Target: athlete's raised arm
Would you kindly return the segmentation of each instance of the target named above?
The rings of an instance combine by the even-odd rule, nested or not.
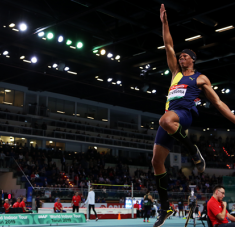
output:
[[[204,93],[206,97],[217,109],[222,115],[230,121],[235,124],[235,116],[231,111],[227,105],[222,101],[220,99],[216,92],[212,89],[210,80],[204,75],[200,75],[198,78],[197,82],[199,89],[201,86],[201,88]]]
[[[169,68],[172,73],[172,77],[174,78],[174,77],[180,70],[180,68],[177,62],[177,59],[175,53],[173,44],[173,40],[169,30],[169,28],[166,11],[164,5],[165,4],[161,4],[160,13],[160,17],[162,24],[162,31],[163,39],[167,57],[167,61]]]

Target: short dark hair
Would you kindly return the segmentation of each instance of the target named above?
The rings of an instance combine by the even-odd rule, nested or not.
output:
[[[225,187],[222,185],[217,185],[213,188],[213,192],[214,194],[216,190],[222,188],[225,190]]]

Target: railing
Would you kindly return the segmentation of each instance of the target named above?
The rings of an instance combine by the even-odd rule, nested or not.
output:
[[[111,145],[126,147],[144,149],[152,150],[152,144],[146,144],[144,143],[119,140],[115,139],[98,137],[80,134],[70,133],[66,132],[54,131],[45,130],[37,129],[26,127],[18,126],[14,126],[6,124],[0,124],[0,131],[3,131],[7,132],[24,134],[31,135],[41,136],[46,137],[50,137],[63,139],[79,141],[83,142],[96,143]]]
[[[81,194],[86,198],[88,194],[88,189],[86,188],[34,188],[32,197],[36,197],[38,194],[40,197],[40,199],[45,199],[43,200],[51,199],[53,200],[58,197],[65,200],[67,199],[70,200],[74,194],[74,193],[78,191],[80,195]],[[110,200],[118,200],[118,202],[120,198],[131,197],[131,190],[129,189],[125,190],[107,189],[94,189],[95,195],[97,200],[98,197],[103,198]],[[168,192],[169,201],[170,200],[177,200],[181,198],[186,201],[187,201],[190,194],[189,192]],[[209,200],[212,195],[212,193],[195,193],[195,197],[196,196],[198,200]],[[134,190],[133,192],[133,196],[136,197],[144,197],[145,194],[146,196],[146,191],[138,190]],[[153,197],[153,198],[158,200],[160,195],[156,192],[151,191],[150,193]]]

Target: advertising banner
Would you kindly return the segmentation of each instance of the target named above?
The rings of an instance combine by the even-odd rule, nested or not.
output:
[[[65,225],[66,224],[81,223],[85,223],[86,221],[84,214],[80,213],[54,213],[52,214],[4,214],[0,216],[0,224],[1,226],[8,225],[24,225],[47,224],[54,225],[61,224]]]

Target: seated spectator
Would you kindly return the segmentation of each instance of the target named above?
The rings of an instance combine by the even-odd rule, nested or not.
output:
[[[13,204],[13,208],[18,208],[20,204],[20,199],[21,201],[20,197],[18,197],[16,202]]]
[[[65,212],[67,211],[63,210],[63,207],[61,203],[60,204],[60,200],[61,199],[57,198],[57,202],[55,202],[54,207],[55,214],[56,213],[60,213]]]
[[[106,203],[106,202],[105,198],[102,198],[102,203]]]
[[[235,223],[229,223],[228,220],[235,222],[235,217],[234,217],[228,213],[228,212],[226,209],[227,203],[223,201],[222,201],[225,196],[225,189],[222,185],[218,185],[214,187],[213,191],[213,195],[207,204],[207,213],[210,220],[212,224],[212,226],[227,227],[231,227],[235,226]]]
[[[97,203],[101,203],[101,200],[99,196],[96,201]]]
[[[32,213],[32,211],[26,209],[26,204],[25,206],[26,198],[27,197],[23,197],[23,199],[19,206],[20,207],[22,208],[24,214],[25,213]]]
[[[5,199],[4,207],[5,211],[5,213],[9,213],[9,209],[11,208],[11,204],[10,206],[9,201],[8,199]]]

